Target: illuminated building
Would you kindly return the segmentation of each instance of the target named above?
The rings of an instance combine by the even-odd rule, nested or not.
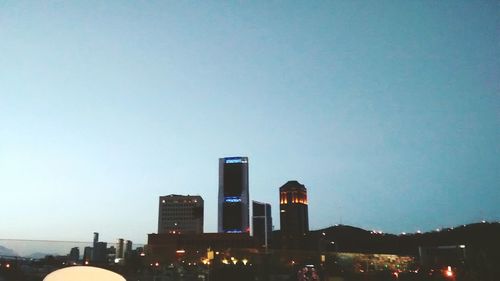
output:
[[[253,222],[252,226],[253,230],[253,235],[256,240],[259,244],[265,248],[269,247],[272,230],[271,205],[267,203],[258,202],[256,201],[252,201],[252,216]]]
[[[249,201],[248,168],[248,157],[229,157],[219,159],[219,186],[218,209],[218,233],[249,233]]]
[[[179,234],[183,233],[188,234],[198,234],[203,233],[203,214],[204,202],[201,196],[179,195],[172,195],[160,196],[159,199],[158,233],[164,233]]]
[[[299,240],[303,238],[309,231],[308,216],[308,211],[307,190],[305,186],[296,181],[288,181],[287,183],[280,187],[280,225],[281,233],[285,247],[295,247],[300,244]]]

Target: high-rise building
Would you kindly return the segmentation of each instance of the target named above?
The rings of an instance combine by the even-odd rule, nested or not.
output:
[[[99,234],[98,232],[94,232],[93,235],[93,246],[94,248],[99,241]]]
[[[170,194],[172,195],[160,196],[159,199],[158,233],[185,234],[199,234],[203,233],[203,224],[204,214],[203,210],[204,206],[204,202],[201,196],[179,195]]]
[[[125,258],[129,257],[132,253],[132,250],[133,244],[131,240],[126,240],[125,245]],[[203,225],[202,228],[203,230]]]
[[[92,253],[92,262],[102,264],[107,262],[107,243],[105,242],[97,242],[93,248]]]
[[[304,236],[309,232],[308,212],[307,190],[305,186],[296,181],[288,181],[287,183],[280,187],[280,225],[282,237],[291,238],[299,238]]]
[[[229,157],[219,159],[219,186],[218,209],[218,232],[223,233],[250,233],[249,222],[249,188],[248,165],[248,157]]]
[[[260,245],[267,249],[270,242],[272,230],[271,204],[259,202],[256,201],[252,201],[253,235],[258,243]]]
[[[75,262],[79,261],[80,255],[79,247],[73,247],[72,249],[71,247],[70,253],[68,257],[69,261],[74,262]]]
[[[124,239],[120,238],[117,241],[116,247],[115,258],[118,259],[123,259],[124,257],[124,252],[125,254],[124,247]]]
[[[84,247],[83,261],[87,264],[88,263],[92,260],[93,251],[93,247],[87,246],[88,247]]]
[[[93,246],[91,249],[91,261],[94,263],[103,263],[107,261],[107,252],[106,254],[107,247],[107,243],[103,242],[99,242],[99,234],[98,232],[94,232],[93,241]],[[84,251],[87,251],[86,247]]]

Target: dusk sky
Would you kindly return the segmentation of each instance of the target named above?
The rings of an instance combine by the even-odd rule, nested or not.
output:
[[[218,158],[229,156],[249,156],[250,199],[272,203],[274,228],[279,229],[278,188],[289,180],[297,180],[308,188],[310,229],[317,229],[340,223],[392,233],[424,231],[484,220],[500,221],[500,6],[498,1],[449,1],[1,1],[0,6],[0,200],[1,211],[0,238],[90,241],[95,230],[105,242],[121,237],[145,244],[148,233],[157,232],[158,196],[172,194],[201,195],[205,201],[205,232],[217,231]]]

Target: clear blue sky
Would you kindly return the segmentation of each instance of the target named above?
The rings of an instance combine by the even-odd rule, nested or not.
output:
[[[100,232],[103,240],[113,241],[120,236],[140,243],[157,228],[158,196],[170,194],[200,194],[205,200],[205,232],[216,232],[218,173],[218,157],[241,155],[250,157],[250,199],[272,203],[274,224],[279,229],[278,188],[288,180],[298,180],[308,188],[310,223],[312,230],[338,223],[396,233],[431,229],[482,220],[500,220],[500,7],[497,1],[455,1],[47,1],[1,1],[0,6],[0,199],[1,212],[0,238],[90,240],[94,231]]]

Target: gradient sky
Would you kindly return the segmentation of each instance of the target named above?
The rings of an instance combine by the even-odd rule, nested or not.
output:
[[[423,231],[482,220],[500,220],[500,7],[496,1],[43,1],[1,1],[0,6],[0,200],[1,211],[0,238],[90,241],[95,230],[108,242],[120,237],[143,243],[147,234],[157,231],[158,196],[170,194],[199,194],[205,199],[205,232],[216,232],[217,216],[218,158],[226,156],[249,156],[251,199],[272,203],[274,224],[279,229],[278,188],[288,180],[298,180],[308,188],[310,227],[316,229],[340,223],[395,233]]]

